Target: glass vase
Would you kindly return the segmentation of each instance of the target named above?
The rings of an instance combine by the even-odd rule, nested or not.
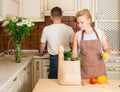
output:
[[[21,44],[16,44],[15,57],[16,63],[20,63],[21,61]]]

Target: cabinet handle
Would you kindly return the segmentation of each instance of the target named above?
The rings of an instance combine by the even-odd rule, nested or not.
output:
[[[95,14],[95,19],[98,19],[98,13]]]
[[[112,71],[116,69],[114,68],[108,68],[108,70]]]
[[[116,71],[120,71],[120,68],[115,68]]]
[[[39,67],[36,67],[37,70],[39,70]]]
[[[16,77],[12,80],[15,81],[17,80],[17,77]]]
[[[48,73],[50,70],[50,68],[48,68],[47,71]]]
[[[26,70],[26,66],[25,68],[22,70]]]
[[[42,20],[43,18],[44,20],[44,12],[41,12],[41,16],[40,14]]]
[[[39,70],[39,62],[36,62],[36,69]]]
[[[115,68],[112,69],[115,70]]]

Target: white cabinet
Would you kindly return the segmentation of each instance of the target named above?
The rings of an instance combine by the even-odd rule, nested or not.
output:
[[[9,82],[9,84],[1,91],[4,92],[19,92],[19,86],[20,88],[18,76],[16,76],[13,80]]]
[[[100,28],[104,29],[107,35],[108,41],[111,48],[111,52],[114,53],[120,53],[120,0],[96,0],[96,7],[95,11],[96,15],[95,25]]]
[[[9,81],[9,82],[1,92],[32,92],[32,75],[31,77],[32,73],[32,69],[31,71],[32,67],[31,62],[26,66],[23,68],[25,69],[23,69],[15,76],[13,80]]]
[[[44,21],[44,17],[43,6],[43,0],[20,0],[20,16],[31,19],[33,21]]]
[[[120,58],[119,57],[117,58],[114,57],[110,58],[111,59],[107,62],[105,62],[107,73],[108,80],[109,79],[120,79]]]
[[[45,15],[50,15],[50,12],[52,8],[56,6],[61,7],[63,11],[63,15],[66,16],[64,15],[72,16],[70,15],[74,16],[77,11],[77,5],[79,0],[43,0],[45,1],[44,5],[45,11]]]
[[[92,16],[92,20],[95,21],[95,5],[96,3],[95,2],[97,1],[93,0],[78,0],[78,11],[82,9],[87,8],[89,11],[90,9],[90,12]]]
[[[32,65],[30,61],[30,64],[25,67],[22,71],[19,77],[20,88],[20,92],[31,92],[32,88],[32,72],[31,68],[32,70]]]
[[[0,0],[0,21],[3,21],[2,12],[2,0]]]
[[[12,17],[10,16],[14,17],[12,16],[18,16],[19,14],[19,0],[0,0],[0,15],[1,17],[5,17],[9,16]]]
[[[10,91],[4,91],[7,92],[19,92],[19,82],[16,78],[16,81],[15,79],[13,83],[12,83],[10,88],[8,90]]]
[[[8,86],[4,86],[6,87],[1,91],[4,92],[21,92],[21,76],[22,78],[21,74],[24,72],[22,70],[20,73],[15,76],[13,80],[9,81],[10,82],[6,85]]]
[[[40,78],[44,79],[48,78],[49,68],[49,62],[50,62],[49,58],[34,58],[33,63],[34,63],[33,67],[34,67],[33,71],[34,70],[33,72],[34,74],[33,78],[34,77],[33,85],[35,86],[39,78],[40,80]]]

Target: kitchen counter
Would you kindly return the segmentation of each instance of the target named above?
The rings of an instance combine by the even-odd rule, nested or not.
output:
[[[47,53],[43,55],[45,56],[39,56],[39,55],[38,51],[34,50],[36,51],[32,50],[27,51],[29,50],[27,50],[23,50],[21,55],[22,59],[20,63],[16,63],[15,60],[14,54],[9,54],[9,55],[2,53],[1,52],[0,58],[0,92],[1,92],[1,90],[2,90],[8,85],[10,81],[13,81],[20,72],[30,63],[33,58],[39,58],[37,59],[42,58],[49,58],[49,54]]]
[[[31,60],[31,59],[38,58],[36,59],[46,58],[48,59],[49,58],[49,54],[47,53],[44,54],[44,56],[39,56],[39,55],[38,51],[30,50],[32,51],[23,51],[22,55],[22,59],[21,63],[15,63],[15,60],[14,55],[3,55],[3,52],[0,56],[0,92],[1,92],[2,89],[6,87],[6,86],[10,81],[15,79],[16,75],[20,73],[20,71],[22,71],[25,67]],[[59,87],[60,89],[62,87],[62,89],[61,90],[63,89],[64,91],[63,87],[57,84],[55,81],[51,80],[38,80],[43,84],[39,84],[41,85],[45,85],[45,88],[48,83],[49,84],[51,84],[51,81],[53,86],[56,85],[55,86],[55,90],[60,90],[58,88]],[[40,92],[47,92],[46,90],[54,90],[51,88],[52,86],[50,85],[49,85],[50,87],[48,87],[48,85],[46,89],[43,88],[41,89],[46,91],[42,91],[40,90]],[[117,89],[118,88],[118,84],[115,83],[118,81],[114,81],[115,84],[112,86],[116,85]],[[81,91],[81,87],[83,89],[81,85],[80,87],[75,87],[76,90],[76,88],[78,89],[80,88]],[[67,87],[66,85],[65,89],[68,90],[67,88],[69,88],[69,86]],[[44,82],[45,81],[46,83],[46,84],[42,83],[42,81]],[[35,92],[39,92],[39,91],[33,91]],[[36,86],[40,83],[38,82],[39,83],[35,86],[38,87]],[[75,88],[71,86],[73,89]],[[42,86],[39,88],[44,87]],[[116,59],[118,57],[117,55]],[[53,92],[54,92],[54,91],[50,91]],[[95,86],[97,86],[96,84]],[[92,87],[94,87],[93,85]],[[34,89],[36,90],[36,88]],[[59,91],[61,92],[63,91]],[[97,92],[96,90],[95,92]],[[120,81],[119,82],[120,84]],[[56,86],[59,86],[57,87]],[[56,92],[58,91],[55,91]]]
[[[108,83],[104,84],[97,84],[93,85],[88,83],[87,84],[83,84],[80,86],[63,86],[58,84],[57,79],[39,79],[33,91],[34,92],[120,92],[120,86],[119,88],[120,84],[120,80],[108,80]]]
[[[34,53],[36,53],[36,51],[22,51],[21,55],[21,59],[22,58],[20,63],[16,63],[15,61],[15,57],[14,54],[6,54],[2,53],[0,56],[0,91],[1,92],[1,90],[2,90],[11,82],[9,81],[14,81],[16,77],[29,63],[33,57]]]
[[[15,63],[15,59],[0,59],[0,90],[2,90],[10,81],[15,79],[16,75],[21,71],[22,71],[22,68],[23,70],[25,66],[29,63],[31,59],[29,58],[25,58],[27,59],[23,59],[22,58],[21,63]]]

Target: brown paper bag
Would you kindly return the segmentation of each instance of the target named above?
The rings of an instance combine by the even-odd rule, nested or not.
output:
[[[81,85],[81,81],[80,66],[80,61],[64,61],[64,55],[63,54],[64,50],[62,46],[60,44],[59,47],[59,53],[58,68],[58,83],[62,85]]]

